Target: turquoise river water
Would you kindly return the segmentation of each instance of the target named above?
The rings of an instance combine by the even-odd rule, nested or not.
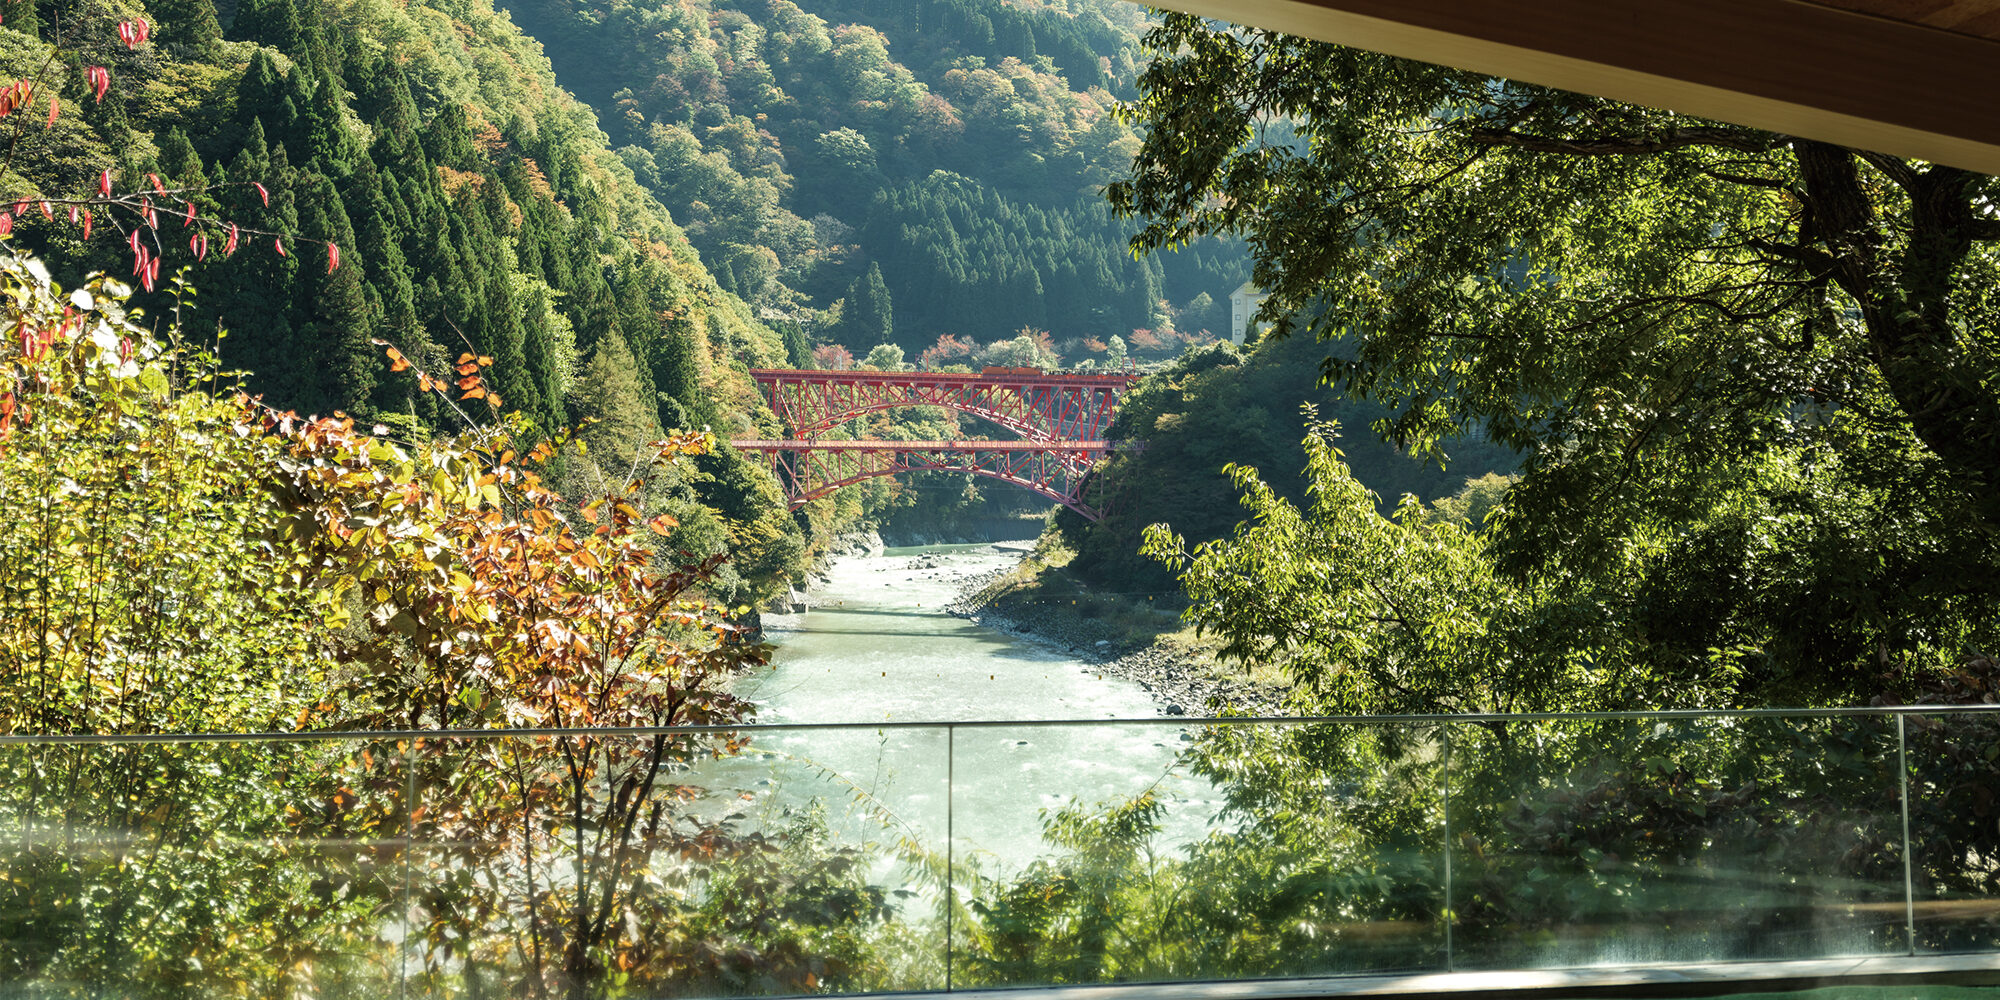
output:
[[[1115,801],[1152,790],[1170,805],[1163,841],[1180,843],[1198,836],[1216,811],[1211,786],[1175,770],[1183,729],[1161,716],[1147,691],[1057,650],[943,612],[967,576],[1010,566],[1021,557],[1020,543],[902,549],[835,561],[806,614],[766,619],[767,632],[778,648],[772,668],[742,681],[738,690],[759,704],[759,724],[874,723],[884,727],[758,733],[749,756],[719,763],[710,778],[742,792],[768,825],[817,802],[837,832],[889,843],[908,840],[936,850],[950,837],[955,859],[991,870],[1014,870],[1044,850],[1041,835],[1045,810]],[[1019,725],[904,728],[900,724],[1018,720]],[[1030,720],[1102,720],[1087,726],[1032,725]]]

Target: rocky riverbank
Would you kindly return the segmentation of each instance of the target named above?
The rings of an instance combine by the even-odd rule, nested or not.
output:
[[[1210,662],[1161,640],[1137,647],[1101,622],[1075,614],[1059,603],[1037,602],[1006,591],[1003,583],[1012,571],[999,568],[965,579],[957,596],[944,610],[1006,634],[1057,648],[1070,655],[1100,665],[1105,672],[1137,683],[1157,699],[1161,715],[1232,715],[1273,716],[1286,714],[1272,690],[1219,675]]]

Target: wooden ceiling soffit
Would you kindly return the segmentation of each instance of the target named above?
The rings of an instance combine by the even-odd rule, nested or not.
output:
[[[1853,9],[1787,0],[1278,0],[1149,0],[1160,6],[1409,58],[1859,148],[2000,174],[2000,40],[1898,17],[1904,12],[1884,0],[1833,0]]]

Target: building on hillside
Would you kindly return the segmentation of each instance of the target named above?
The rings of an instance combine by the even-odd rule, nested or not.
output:
[[[1242,345],[1246,341],[1251,319],[1265,300],[1269,297],[1269,293],[1260,291],[1251,283],[1247,281],[1230,294],[1231,312],[1230,339],[1233,344]],[[1268,330],[1272,324],[1267,322],[1259,326],[1260,335]]]

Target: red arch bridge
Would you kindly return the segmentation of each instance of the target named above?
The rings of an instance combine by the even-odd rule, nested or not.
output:
[[[736,448],[764,455],[793,509],[861,480],[915,471],[957,471],[1013,483],[1056,502],[1095,522],[1102,512],[1085,497],[1092,464],[1114,447],[1101,436],[1113,419],[1119,398],[1137,381],[1137,374],[1077,375],[991,368],[978,375],[918,372],[751,370],[773,410],[792,432],[786,440],[733,440]],[[821,439],[818,435],[868,413],[901,406],[940,406],[984,418],[1023,436],[1021,440],[850,441]]]
[[[1118,401],[1139,378],[1136,374],[1079,374],[1045,373],[1034,369],[990,369],[978,374],[907,372],[754,369],[750,371],[779,420],[795,437],[810,439],[867,413],[903,406],[940,406],[984,418],[1026,439],[1059,442],[1102,439],[1115,414]]]

